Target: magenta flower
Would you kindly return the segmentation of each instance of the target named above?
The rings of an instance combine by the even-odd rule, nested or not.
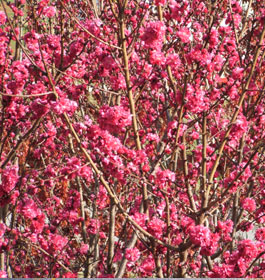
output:
[[[126,251],[125,256],[127,260],[131,262],[135,262],[139,259],[140,255],[140,251],[136,248],[127,248]]]
[[[0,189],[7,193],[8,193],[12,190],[13,190],[19,178],[18,173],[18,166],[14,165],[8,165],[2,172],[2,182],[0,186]]]
[[[149,22],[146,27],[143,31],[141,38],[144,42],[146,47],[151,48],[158,50],[161,49],[163,43],[163,39],[165,34],[166,29],[163,23],[159,21],[155,21],[153,22]]]
[[[256,205],[255,201],[251,198],[246,198],[242,201],[242,205],[243,209],[247,211],[252,212],[256,210]]]

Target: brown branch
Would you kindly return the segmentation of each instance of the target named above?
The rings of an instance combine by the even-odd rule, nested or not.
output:
[[[209,198],[209,193],[207,193],[207,168],[206,170],[207,162],[207,118],[205,112],[203,113],[202,130],[202,142],[203,146],[202,153],[202,181],[201,186],[202,198],[202,202],[201,207],[202,209],[207,207]],[[202,224],[202,223],[204,219],[204,215],[201,215],[199,223]]]
[[[183,143],[182,142],[183,146],[182,154],[183,156],[183,162],[184,178],[187,191],[187,194],[189,199],[190,205],[193,211],[196,212],[197,212],[197,208],[194,200],[193,193],[191,186],[188,179],[189,174],[188,167],[188,163],[186,147],[186,136],[184,132],[182,139]]]
[[[1,93],[0,91],[0,95],[5,96],[12,97],[17,98],[15,97],[28,98],[41,96],[50,95],[48,94],[53,94],[52,90],[51,92],[42,93],[30,95],[19,95],[9,94]]]
[[[135,104],[130,81],[129,65],[127,51],[126,42],[125,31],[125,27],[124,20],[125,19],[121,18],[120,29],[121,42],[122,46],[122,50],[124,65],[125,78],[127,89],[130,106],[130,110],[132,115],[133,125],[134,134],[137,150],[141,150],[141,144],[139,135],[138,130],[138,128],[136,116]]]
[[[107,273],[109,274],[113,273],[112,268],[113,259],[114,255],[114,249],[115,225],[116,207],[116,206],[113,200],[113,199],[110,200],[110,204],[109,223],[109,232],[108,247],[107,266]]]

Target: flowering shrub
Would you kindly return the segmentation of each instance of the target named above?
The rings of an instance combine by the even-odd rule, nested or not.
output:
[[[265,10],[262,0],[240,1],[236,0],[206,1],[193,0],[117,1],[22,0],[14,1],[0,0],[0,225],[0,278],[117,277],[180,277],[265,278],[265,227],[264,173],[265,167],[265,101],[264,94]]]

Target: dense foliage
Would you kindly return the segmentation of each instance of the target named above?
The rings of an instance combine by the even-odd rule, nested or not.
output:
[[[0,277],[170,277],[265,277],[265,152],[265,86],[264,81],[265,59],[265,8],[263,0],[203,0],[86,0],[18,0],[12,1],[0,0],[2,5],[0,12],[0,140]]]

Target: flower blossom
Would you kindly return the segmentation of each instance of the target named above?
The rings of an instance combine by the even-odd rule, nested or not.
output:
[[[176,33],[177,35],[183,43],[187,43],[191,40],[189,39],[191,34],[190,33],[189,29],[187,28],[182,28]]]
[[[255,201],[251,198],[246,198],[242,201],[242,205],[243,209],[247,211],[252,212],[256,210],[256,205]]]
[[[190,238],[192,243],[198,246],[205,246],[209,244],[209,242],[211,235],[211,231],[207,227],[200,225],[198,225],[191,228],[189,234],[190,234]]]
[[[76,110],[78,106],[76,102],[67,98],[63,98],[63,97],[56,101],[51,101],[51,107],[57,115],[58,114],[62,114],[66,112],[70,113],[71,114]]]
[[[51,18],[55,16],[56,14],[56,8],[52,6],[48,6],[44,7],[43,11],[43,15],[49,18]]]
[[[0,273],[0,278],[7,278],[7,273],[6,272],[1,270]]]
[[[162,5],[161,6],[166,4],[166,0],[155,0],[155,3],[158,7],[158,5]]]
[[[149,223],[148,224],[148,231],[157,238],[160,238],[162,236],[163,232],[164,229],[166,225],[165,222],[160,219],[156,217],[153,217]]]
[[[102,129],[106,129],[107,130],[111,133],[118,133],[124,130],[124,128],[130,125],[131,125],[131,116],[130,112],[121,106],[117,106],[111,107],[105,105],[105,106],[101,107],[99,114],[100,114],[99,121],[99,123]]]
[[[6,16],[4,12],[5,11],[0,11],[0,25],[1,25],[5,24],[6,20]]]
[[[18,174],[18,166],[14,165],[12,166],[7,166],[2,172],[2,184],[0,184],[0,189],[7,193],[11,192],[14,188],[17,182],[19,177]]]
[[[146,47],[152,48],[157,50],[161,49],[163,42],[166,29],[164,23],[160,21],[155,21],[153,22],[149,22],[142,35],[141,38],[144,42]]]
[[[2,238],[3,237],[6,230],[6,225],[4,223],[0,223],[0,238]]]
[[[127,248],[126,251],[125,256],[127,260],[131,262],[135,262],[139,259],[140,255],[140,251],[136,248]]]
[[[189,230],[190,238],[191,242],[196,245],[201,247],[201,255],[211,256],[215,253],[218,247],[218,243],[219,239],[220,239],[219,234],[215,234],[211,232],[209,228],[206,227],[201,225],[196,225],[198,226],[191,226]]]
[[[261,241],[261,242],[265,240],[265,227],[264,227],[257,229],[255,235],[256,240]]]

